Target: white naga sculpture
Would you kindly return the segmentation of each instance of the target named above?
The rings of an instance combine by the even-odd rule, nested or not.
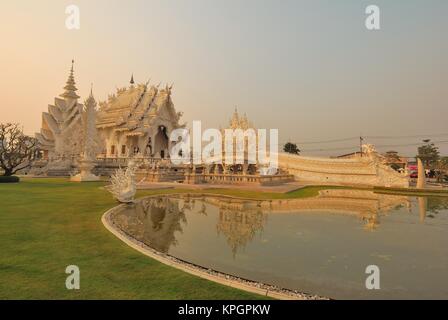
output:
[[[381,186],[390,187],[397,187],[408,188],[409,184],[408,173],[406,168],[404,172],[400,173],[396,171],[388,165],[387,165],[385,157],[380,155],[376,150],[374,146],[370,144],[365,144],[361,146],[363,151],[374,166],[376,170],[377,180],[377,185]]]
[[[89,98],[85,101],[84,126],[84,146],[83,150],[82,159],[79,163],[80,173],[76,175],[71,177],[71,181],[79,182],[98,181],[99,177],[93,174],[92,170],[95,166],[96,159],[97,145],[96,139],[97,135],[96,122],[96,102],[93,96],[92,89]]]
[[[363,147],[363,156],[346,159],[307,157],[283,153],[279,153],[279,165],[281,169],[285,170],[294,175],[297,181],[309,183],[320,184],[348,185],[353,186],[374,186],[409,188],[409,177],[407,172],[399,173],[386,164],[384,157],[377,153],[373,145],[364,144]]]
[[[136,191],[135,172],[137,168],[135,162],[131,160],[128,163],[126,170],[119,168],[111,177],[111,186],[108,187],[108,189],[119,202],[124,203],[129,203],[133,202]]]

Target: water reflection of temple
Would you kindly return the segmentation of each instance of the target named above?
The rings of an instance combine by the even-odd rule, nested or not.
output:
[[[244,248],[249,243],[250,243],[258,232],[262,231],[267,216],[260,210],[246,211],[237,211],[230,209],[220,208],[219,215],[219,220],[216,227],[218,235],[223,234],[226,238],[227,242],[231,249],[234,256],[235,256],[239,248]]]
[[[369,230],[374,230],[378,228],[380,224],[380,217],[387,214],[398,207],[405,207],[410,211],[411,205],[409,197],[403,196],[380,194],[365,190],[332,189],[334,190],[324,190],[320,192],[318,199],[320,199],[321,206],[321,210],[325,210],[328,205],[331,211],[337,210],[345,214],[355,214],[364,224],[364,229]]]
[[[405,196],[394,196],[374,193],[367,190],[331,189],[321,191],[318,197],[301,199],[273,200],[267,200],[251,201],[235,199],[224,197],[206,197],[205,201],[219,207],[220,211],[220,215],[217,229],[219,233],[225,234],[231,247],[234,252],[251,240],[258,230],[262,230],[265,219],[262,212],[289,212],[293,213],[308,212],[318,212],[354,215],[362,221],[366,230],[374,230],[380,225],[380,216],[385,215],[395,208],[403,206],[410,209],[411,204],[409,198]],[[247,227],[246,224],[252,224]]]
[[[247,246],[256,236],[261,234],[267,221],[268,213],[288,213],[292,214],[309,213],[321,213],[350,215],[360,220],[365,230],[374,230],[380,226],[381,217],[387,215],[396,209],[406,208],[411,212],[411,199],[406,196],[379,194],[366,190],[332,189],[322,191],[314,198],[266,200],[247,200],[218,195],[187,194],[147,198],[135,204],[127,206],[125,210],[117,213],[114,218],[114,222],[123,230],[135,238],[149,245],[160,252],[168,252],[170,246],[177,244],[176,232],[182,232],[182,225],[187,222],[187,217],[192,214],[209,215],[211,206],[218,209],[216,229],[218,235],[223,235],[234,256],[243,248]],[[444,209],[448,207],[447,201],[418,198],[417,202],[413,202],[418,210],[421,222],[426,218],[427,212],[437,214],[437,208]]]
[[[157,197],[155,198],[147,198],[133,205],[127,207],[127,209],[118,213],[114,219],[115,223],[123,230],[138,240],[143,242],[160,252],[167,252],[171,245],[176,245],[177,243],[175,236],[176,231],[182,232],[181,222],[186,222],[186,218],[184,212],[179,205],[179,200],[171,199],[167,197]]]

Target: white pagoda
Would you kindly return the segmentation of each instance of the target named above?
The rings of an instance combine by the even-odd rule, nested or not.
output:
[[[49,159],[67,160],[74,156],[79,155],[82,150],[82,121],[83,105],[77,101],[80,97],[76,94],[77,89],[75,85],[73,66],[74,62],[72,59],[72,64],[69,76],[64,89],[64,93],[54,99],[54,105],[48,105],[48,112],[42,112],[42,126],[40,132],[36,134],[44,158]]]

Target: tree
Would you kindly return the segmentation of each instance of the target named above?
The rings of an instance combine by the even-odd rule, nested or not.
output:
[[[298,155],[300,152],[300,151],[296,144],[289,142],[285,144],[283,150],[285,152]]]
[[[442,182],[447,175],[448,177],[448,157],[444,156],[446,157],[441,157],[437,162],[435,166],[437,182]]]
[[[19,171],[30,167],[33,161],[37,158],[38,154],[37,141],[35,138],[24,135],[18,124],[7,123],[5,124],[0,124],[0,166],[4,171],[4,176],[11,176]]]
[[[387,164],[391,166],[394,170],[398,171],[402,168],[399,163],[401,162],[400,156],[399,156],[397,151],[387,151],[384,155],[384,156],[386,163]]]
[[[389,164],[390,163],[399,162],[400,160],[400,158],[397,151],[387,151],[384,155]]]
[[[418,147],[418,153],[417,158],[420,158],[424,164],[426,168],[434,168],[439,158],[439,152],[438,147],[433,144],[435,143],[430,143],[430,139],[426,139],[422,141],[425,143],[422,146]]]

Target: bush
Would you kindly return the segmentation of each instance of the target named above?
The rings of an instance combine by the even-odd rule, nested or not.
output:
[[[0,176],[0,183],[18,183],[20,181],[19,177],[15,176]]]

